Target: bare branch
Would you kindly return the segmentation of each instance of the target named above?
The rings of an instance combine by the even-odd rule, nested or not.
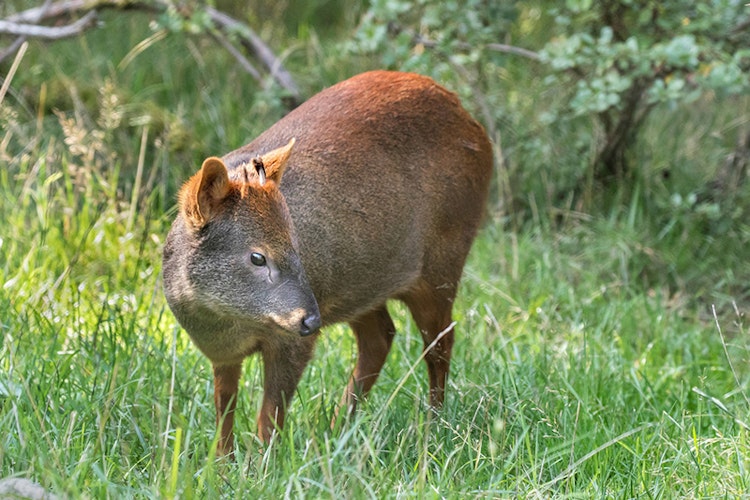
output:
[[[46,19],[59,17],[63,15],[87,9],[86,5],[92,3],[85,0],[63,0],[46,6],[31,8],[9,16],[4,21],[16,23],[37,23]]]
[[[90,11],[80,19],[68,25],[60,27],[51,27],[28,24],[21,24],[0,20],[0,34],[6,34],[55,40],[77,35],[81,33],[86,29],[96,20],[96,11]]]
[[[78,34],[90,26],[96,15],[98,9],[110,8],[123,10],[130,9],[154,12],[162,12],[166,10],[170,2],[159,0],[150,2],[134,0],[60,0],[53,2],[47,0],[44,6],[25,10],[0,20],[0,34],[10,34],[51,39],[56,39]],[[225,35],[236,34],[245,50],[257,58],[267,69],[274,81],[290,94],[292,107],[300,103],[300,92],[292,76],[284,67],[281,61],[266,44],[249,26],[210,6],[205,6],[205,11],[218,31],[212,34],[219,42],[253,78],[262,83],[262,75],[237,49]],[[59,18],[63,16],[85,12],[88,13],[76,22],[64,27],[38,26],[41,21]],[[5,57],[5,52],[13,53],[5,50],[0,56]]]
[[[209,6],[205,9],[211,19],[222,31],[236,33],[240,36],[240,41],[251,53],[255,54],[258,58],[269,70],[273,78],[286,90],[287,90],[295,101],[299,101],[300,97],[299,91],[292,77],[283,66],[281,62],[270,49],[256,33],[246,25],[236,20],[230,16]]]
[[[27,36],[19,36],[8,48],[0,52],[0,63],[12,54],[16,53],[22,46],[27,39]],[[33,23],[38,23],[51,4],[53,0],[45,0],[44,4],[39,8],[39,12],[37,16],[30,21]]]
[[[540,57],[538,53],[524,48],[498,43],[491,43],[480,47],[485,49],[497,52],[508,53],[528,58],[534,60],[540,60]],[[420,35],[413,35],[413,43],[416,45],[422,45],[428,48],[434,48],[438,46],[438,42],[425,38]],[[462,50],[470,50],[475,48],[473,45],[465,42],[459,42],[455,45]]]
[[[262,83],[262,76],[258,70],[252,64],[227,38],[221,31],[212,34],[215,38],[238,62],[248,74],[249,73],[257,82]]]
[[[62,17],[62,16],[79,12],[105,8],[129,9],[134,9],[150,11],[158,11],[164,9],[159,9],[150,4],[134,0],[60,0],[47,6],[32,8],[20,12],[7,17],[6,21],[18,23],[29,23],[33,24],[44,20]]]
[[[530,50],[519,47],[503,44],[496,43],[492,43],[485,46],[485,48],[494,51],[513,54],[528,58],[534,60],[540,60],[540,57],[538,53]]]

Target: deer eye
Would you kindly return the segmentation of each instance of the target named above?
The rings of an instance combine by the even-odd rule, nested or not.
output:
[[[265,256],[257,252],[253,252],[250,256],[250,260],[253,265],[260,267],[262,267],[266,265],[266,260]]]

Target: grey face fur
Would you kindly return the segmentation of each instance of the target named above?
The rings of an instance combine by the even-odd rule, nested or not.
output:
[[[181,213],[177,218],[167,238],[164,253],[164,277],[165,295],[178,320],[204,352],[218,351],[216,344],[217,330],[231,331],[244,330],[246,336],[295,334],[306,335],[318,329],[321,315],[294,245],[293,228],[282,198],[260,190],[256,192],[250,189],[241,196],[234,192],[223,200],[221,213],[199,227],[193,227]],[[237,345],[221,346],[221,351],[230,348],[246,350]],[[236,333],[227,337],[227,341],[238,338]]]

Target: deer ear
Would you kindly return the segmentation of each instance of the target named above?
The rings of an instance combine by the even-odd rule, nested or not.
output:
[[[271,151],[261,156],[260,159],[261,164],[260,166],[265,172],[266,179],[274,181],[278,185],[280,182],[287,164],[289,158],[296,140],[293,137],[286,145]],[[259,168],[256,164],[256,169]]]
[[[223,201],[229,193],[230,188],[227,169],[222,160],[216,157],[210,157],[205,160],[200,171],[187,181],[180,191],[179,198],[180,211],[187,220],[196,228],[200,228],[216,216],[220,209]]]

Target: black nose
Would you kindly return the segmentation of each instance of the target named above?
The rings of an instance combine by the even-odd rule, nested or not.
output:
[[[310,314],[303,319],[300,326],[300,336],[307,336],[312,334],[319,330],[321,326],[321,319],[319,313],[313,313],[315,314]]]

